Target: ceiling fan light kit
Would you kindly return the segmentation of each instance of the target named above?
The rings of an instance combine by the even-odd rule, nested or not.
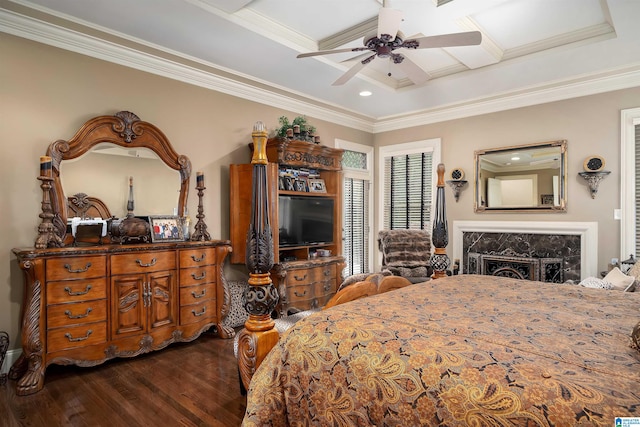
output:
[[[431,77],[421,67],[404,55],[394,52],[397,49],[414,49],[437,48],[479,45],[483,39],[480,31],[473,31],[405,39],[404,35],[399,29],[403,15],[401,11],[382,6],[379,13],[377,32],[366,35],[363,39],[363,47],[346,48],[304,53],[298,55],[297,58],[301,58],[339,53],[368,51],[372,53],[362,59],[356,57],[356,63],[331,85],[337,86],[344,84],[353,77],[377,57],[383,59],[390,59],[414,84],[419,85],[424,83]]]

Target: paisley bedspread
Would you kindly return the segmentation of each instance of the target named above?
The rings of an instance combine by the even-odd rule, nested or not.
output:
[[[258,369],[251,382],[243,426],[537,426],[613,426],[615,417],[640,417],[640,352],[630,347],[632,329],[640,319],[640,294],[486,276],[459,275],[417,284],[383,294],[365,298],[318,312],[299,322],[283,336]]]

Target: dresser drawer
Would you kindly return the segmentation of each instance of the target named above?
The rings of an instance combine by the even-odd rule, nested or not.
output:
[[[216,300],[211,300],[207,301],[204,301],[200,303],[187,306],[180,306],[180,324],[185,325],[195,323],[206,320],[215,319],[216,315]]]
[[[46,262],[46,279],[47,281],[103,277],[106,275],[106,256],[87,256],[85,257],[69,257],[48,259]]]
[[[106,278],[97,278],[94,279],[67,281],[48,282],[46,285],[46,302],[48,305],[60,303],[88,301],[102,299],[106,298]]]
[[[216,287],[214,283],[200,285],[187,287],[180,287],[180,305],[183,306],[197,303],[216,298]]]
[[[80,303],[58,304],[47,307],[47,327],[50,329],[59,327],[106,321],[107,305],[105,299]]]
[[[288,271],[285,279],[286,285],[297,285],[307,283],[321,282],[335,277],[335,265],[331,264],[332,265],[314,267],[306,269],[297,269]]]
[[[180,269],[180,286],[189,286],[199,284],[210,283],[216,281],[216,272],[217,270],[215,265],[210,265],[210,266],[182,269]]]
[[[322,282],[317,282],[312,285],[314,285],[315,297],[319,297],[327,295],[333,295],[336,291],[337,286],[336,285],[336,279],[331,279],[333,280],[329,280]]]
[[[192,267],[210,265],[215,265],[216,261],[216,248],[204,248],[198,249],[179,250],[180,268]]]
[[[111,256],[111,275],[139,273],[144,273],[158,271],[171,270],[176,268],[175,252],[144,252],[128,254],[119,254]]]
[[[87,346],[106,342],[107,330],[107,326],[106,322],[99,322],[97,323],[88,324],[77,326],[60,328],[47,331],[47,352],[54,352],[62,350]]]
[[[293,286],[287,286],[287,298],[289,303],[293,303],[299,301],[306,300],[314,297],[314,284],[308,284]]]

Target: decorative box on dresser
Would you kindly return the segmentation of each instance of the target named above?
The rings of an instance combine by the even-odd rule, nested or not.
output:
[[[133,214],[133,200],[129,200],[127,217],[116,219],[100,199],[80,193],[68,198],[64,194],[60,178],[60,163],[76,159],[96,145],[107,143],[136,150],[146,148],[154,152],[166,166],[179,172],[175,177],[180,190],[177,200],[178,212],[185,212],[191,165],[188,158],[175,152],[160,130],[129,112],[120,112],[113,116],[100,116],[90,120],[68,141],[59,140],[51,144],[44,159],[53,164],[41,168],[43,195],[41,221],[35,247],[12,249],[25,278],[22,314],[22,353],[10,370],[9,377],[17,382],[17,395],[33,394],[43,388],[46,368],[52,364],[93,366],[118,357],[131,357],[163,348],[172,343],[191,341],[212,328],[221,338],[231,338],[235,334],[232,328],[222,324],[230,309],[230,295],[222,268],[231,249],[230,241],[199,238],[189,240],[180,235],[165,241],[153,241],[149,224]],[[83,242],[76,241],[84,224],[78,223],[76,236],[67,218],[79,216],[90,223],[100,221],[98,234]],[[202,221],[198,226],[207,229]]]
[[[274,253],[274,267],[271,272],[271,278],[279,293],[279,301],[276,309],[278,315],[283,316],[300,311],[322,307],[336,293],[337,287],[341,282],[344,263],[342,252],[342,203],[343,185],[342,158],[343,150],[319,145],[304,141],[274,138],[267,140],[267,179],[270,223],[273,235]],[[279,196],[285,195],[311,198],[320,197],[333,200],[333,216],[332,241],[314,244],[284,245],[279,238]],[[231,258],[232,263],[245,264],[247,232],[249,228],[251,210],[252,164],[230,164],[230,217],[231,241],[234,248]],[[289,168],[295,172],[314,170],[324,182],[326,192],[293,191],[279,188],[279,175],[282,168]],[[322,250],[330,251],[330,256],[316,256]]]

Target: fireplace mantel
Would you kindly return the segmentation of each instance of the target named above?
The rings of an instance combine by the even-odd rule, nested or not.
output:
[[[482,233],[518,233],[555,235],[580,235],[580,273],[581,279],[592,276],[596,277],[598,273],[598,222],[559,222],[537,221],[453,221],[452,237],[453,241],[453,258],[460,260],[460,271],[465,271],[464,266],[466,259],[463,253],[463,233],[467,232]]]

